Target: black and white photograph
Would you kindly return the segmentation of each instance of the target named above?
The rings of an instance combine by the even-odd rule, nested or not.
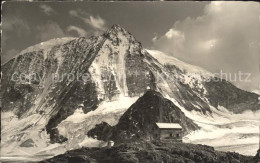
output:
[[[1,2],[1,88],[0,92],[1,108],[1,126],[0,163],[176,163],[260,163],[260,3],[255,1],[32,1],[16,1]]]

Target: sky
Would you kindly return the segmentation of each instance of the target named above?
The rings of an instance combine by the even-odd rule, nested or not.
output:
[[[260,29],[260,4],[255,2],[180,2],[173,2],[4,2],[2,9],[2,49],[1,62],[4,63],[24,49],[35,44],[54,38],[67,37],[89,37],[93,35],[100,35],[114,24],[119,24],[135,36],[137,40],[141,42],[144,48],[160,50],[168,55],[173,56],[186,62],[202,67],[210,72],[227,74],[233,79],[243,72],[242,80],[233,81],[234,84],[243,89],[256,92],[260,90],[260,75],[259,71],[260,67]],[[245,79],[249,74],[249,80]]]

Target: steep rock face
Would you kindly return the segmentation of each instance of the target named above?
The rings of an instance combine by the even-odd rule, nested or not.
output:
[[[187,108],[187,110],[192,111],[192,110],[199,111],[203,112],[204,114],[207,112],[211,112],[208,102],[204,95],[205,91],[202,87],[199,86],[200,82],[199,84],[199,80],[191,76],[185,74],[185,71],[180,70],[178,67],[171,65],[165,65],[166,69],[167,69],[169,74],[171,74],[176,71],[177,72],[175,76],[174,82],[172,81],[173,79],[172,78],[168,79],[169,86],[173,91],[175,98],[183,107]]]
[[[124,142],[130,139],[151,138],[155,137],[155,126],[157,122],[175,123],[179,123],[183,128],[184,135],[199,128],[192,120],[186,117],[182,111],[169,100],[165,99],[160,93],[152,90],[148,90],[144,95],[137,100],[137,102],[132,105],[122,116],[119,121],[117,125],[110,129],[110,126],[105,123],[98,125],[93,129],[88,132],[88,136],[95,136],[95,135],[103,140],[107,140],[109,138],[117,142]]]
[[[118,25],[114,25],[111,29],[101,36],[97,51],[93,51],[96,57],[86,63],[91,67],[82,69],[90,75],[90,80],[84,83],[80,82],[73,84],[67,94],[69,96],[63,96],[62,105],[58,105],[59,109],[54,109],[60,111],[54,116],[52,116],[47,126],[47,133],[50,129],[56,131],[51,136],[52,142],[62,142],[59,137],[55,136],[57,132],[55,128],[60,122],[73,113],[78,106],[83,104],[83,111],[86,113],[97,108],[99,101],[106,100],[116,100],[120,94],[131,97],[139,95],[145,91],[147,86],[155,89],[154,77],[151,72],[143,61],[144,57],[141,50],[142,48],[140,43],[136,41],[132,35]],[[145,76],[143,74],[139,75],[134,75],[137,71],[143,72],[147,71],[150,74]],[[78,73],[76,66],[75,71]]]
[[[2,90],[3,104],[4,111],[8,111],[17,110],[19,117],[30,114],[41,110],[41,108],[52,104],[57,101],[64,95],[66,87],[72,87],[74,84],[64,77],[62,81],[62,76],[70,73],[74,76],[76,72],[87,72],[88,67],[96,54],[89,51],[99,48],[96,44],[97,39],[91,41],[82,38],[80,39],[73,40],[63,45],[57,47],[53,47],[49,50],[43,50],[25,53],[13,59],[2,67],[8,71],[3,74],[3,86],[7,86]],[[59,80],[54,82],[53,76],[59,76]],[[30,79],[31,75],[36,75],[36,79]],[[19,76],[25,77],[19,80]],[[49,99],[53,98],[52,101]]]
[[[150,54],[151,51],[147,51],[150,53],[146,53],[146,60],[155,75],[156,82],[155,80],[155,82],[159,92],[163,94],[163,96],[172,98],[173,99],[180,105],[189,111],[198,111],[204,113],[202,114],[206,114],[207,112],[211,113],[211,110],[207,99],[205,96],[205,92],[201,83],[199,82],[202,77],[198,75],[197,76],[193,76],[187,75],[185,71],[172,64],[161,64],[158,59],[153,58]],[[210,78],[211,76],[206,77]],[[162,58],[165,56],[161,56]]]
[[[212,80],[208,82],[205,82],[205,88],[206,88],[208,92],[207,97],[208,98],[210,103],[215,107],[219,106],[217,105],[223,106],[229,110],[235,113],[240,113],[246,110],[251,110],[256,111],[260,109],[259,95],[239,89],[230,83],[225,80]]]
[[[241,113],[247,110],[257,111],[260,108],[259,95],[239,89],[231,83],[223,79],[216,77],[209,72],[199,67],[187,64],[173,57],[167,55],[159,51],[153,50],[148,50],[149,54],[158,60],[162,64],[164,65],[163,68],[159,67],[164,73],[160,78],[167,81],[168,87],[171,91],[164,90],[161,92],[167,92],[168,95],[176,100],[181,105],[187,110],[191,110],[200,111],[204,113],[208,112],[211,113],[210,105],[216,108],[219,106],[223,106],[228,110],[234,113]],[[161,89],[165,87],[165,86],[159,88]]]
[[[148,86],[155,89],[155,80],[153,75],[151,71],[148,66],[148,64],[144,62],[145,57],[144,54],[146,52],[142,47],[140,43],[128,32],[122,28],[118,25],[115,25],[102,36],[106,38],[102,47],[98,53],[90,68],[91,73],[98,82],[99,93],[102,99],[107,99],[111,100],[114,96],[115,99],[119,93],[130,97],[142,95]],[[149,75],[140,74],[145,72]]]
[[[67,139],[62,136],[60,136],[56,126],[61,122],[74,113],[76,109],[80,108],[86,113],[97,108],[100,101],[109,100],[117,100],[120,95],[133,97],[142,95],[147,87],[155,89],[154,77],[147,64],[143,61],[145,52],[142,48],[140,43],[136,41],[134,37],[124,29],[117,25],[115,25],[105,33],[98,37],[70,39],[64,41],[60,44],[51,41],[53,44],[46,42],[40,44],[23,51],[17,56],[2,66],[3,72],[3,80],[1,92],[2,103],[4,112],[12,112],[20,119],[36,116],[34,122],[29,122],[25,127],[16,125],[15,130],[23,131],[34,126],[43,125],[51,139],[51,143],[59,142],[60,143]],[[148,75],[136,74],[138,70],[143,71],[147,71]],[[18,78],[22,76],[22,80]]]
[[[3,66],[8,72],[3,74],[3,87],[2,94],[4,111],[14,111],[17,116],[21,119],[34,114],[42,115],[36,122],[27,122],[34,124],[30,126],[37,125],[42,120],[48,122],[46,127],[47,133],[49,133],[53,142],[61,142],[64,140],[60,140],[59,135],[55,128],[57,124],[58,124],[68,116],[72,114],[79,104],[84,103],[89,104],[82,108],[86,112],[96,108],[97,102],[97,98],[95,95],[95,88],[92,84],[91,80],[85,81],[82,80],[82,75],[88,72],[88,69],[94,58],[102,43],[102,38],[92,38],[88,40],[83,38],[79,38],[68,42],[63,45],[54,46],[50,49],[28,52],[13,59]],[[70,80],[69,76],[77,76],[80,80]],[[93,105],[90,105],[89,100],[92,100]],[[86,94],[86,90],[93,94]],[[22,80],[17,77],[23,76]],[[35,78],[32,77],[33,74]]]

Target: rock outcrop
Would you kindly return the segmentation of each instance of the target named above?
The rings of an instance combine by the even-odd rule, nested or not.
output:
[[[191,119],[187,118],[183,112],[175,105],[169,100],[163,97],[160,93],[153,90],[148,90],[145,94],[136,101],[122,116],[119,120],[118,124],[112,127],[107,124],[108,123],[103,123],[98,125],[93,129],[88,132],[88,135],[93,137],[97,136],[98,139],[107,141],[108,140],[112,140],[116,142],[128,142],[129,140],[144,139],[154,139],[156,132],[156,122],[171,123],[178,123],[182,126],[184,135],[199,128]]]

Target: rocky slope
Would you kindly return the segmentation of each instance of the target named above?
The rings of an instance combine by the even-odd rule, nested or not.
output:
[[[199,67],[187,64],[173,57],[168,56],[160,51],[152,50],[148,50],[149,54],[158,60],[166,69],[166,74],[168,74],[170,81],[168,84],[172,91],[177,97],[176,100],[183,106],[187,109],[192,110],[200,110],[204,112],[207,111],[211,112],[210,105],[216,108],[219,106],[223,106],[228,110],[234,113],[241,113],[244,111],[249,110],[258,111],[260,107],[260,103],[258,99],[259,95],[254,93],[239,89],[230,82],[225,79],[218,78],[209,72]],[[186,100],[184,103],[178,99]],[[171,85],[174,84],[174,86]]]
[[[128,96],[134,96],[143,93],[147,86],[154,88],[154,78],[150,72],[150,76],[137,76],[133,75],[136,70],[146,71],[149,72],[148,66],[143,61],[143,51],[139,42],[125,30],[117,25],[116,25],[99,37],[92,37],[89,39],[83,38],[73,39],[61,44],[50,46],[48,42],[40,45],[48,44],[48,47],[38,45],[34,48],[30,48],[21,52],[22,54],[14,58],[2,66],[3,72],[3,80],[1,94],[2,103],[4,112],[13,112],[18,119],[22,119],[32,116],[36,116],[37,121],[30,122],[23,128],[17,129],[22,131],[38,124],[45,123],[47,134],[50,134],[51,143],[57,142],[60,143],[66,140],[59,133],[56,127],[62,120],[73,114],[76,109],[80,107],[86,113],[97,108],[98,103],[103,100],[110,100],[115,99],[121,94]]]
[[[212,106],[217,107],[219,104],[219,106],[223,106],[229,110],[234,113],[240,113],[250,108],[250,110],[258,111],[260,109],[259,102],[258,97],[259,99],[259,95],[239,89],[229,82],[228,83],[225,79],[220,81],[215,82],[213,81],[205,82],[205,88],[207,89],[208,93],[207,97]]]
[[[83,38],[79,38],[71,41],[65,44],[52,47],[49,51],[45,49],[39,49],[39,51],[28,52],[13,59],[3,66],[3,90],[1,90],[3,105],[3,111],[8,112],[12,111],[17,117],[19,119],[35,116],[38,118],[31,122],[27,122],[24,128],[20,128],[21,131],[25,131],[40,123],[46,123],[46,130],[50,135],[52,142],[62,142],[64,139],[57,134],[56,125],[69,115],[73,113],[77,106],[82,103],[86,104],[82,109],[87,112],[95,108],[98,102],[96,92],[94,85],[91,81],[86,81],[86,83],[74,80],[70,81],[67,77],[62,80],[54,81],[54,76],[61,76],[65,74],[81,75],[88,72],[88,69],[91,63],[94,59],[97,51],[101,43],[100,38],[93,38],[88,40]],[[83,93],[87,90],[89,94]],[[24,78],[19,79],[20,75]]]
[[[130,163],[147,162],[168,162],[182,163],[184,162],[195,163],[199,162],[204,163],[212,162],[210,163],[250,163],[254,163],[253,157],[249,157],[230,152],[227,153],[223,152],[216,151],[211,147],[200,145],[189,144],[179,143],[169,143],[165,144],[156,142],[153,143],[144,141],[136,141],[138,142],[124,143],[119,145],[111,148],[84,148],[66,152],[66,153],[44,161],[46,162],[65,163],[72,163],[76,162],[87,163],[94,162],[119,163],[124,162]]]
[[[122,115],[117,124],[113,127],[109,126],[108,124],[104,122],[98,125],[94,128],[88,132],[88,135],[93,137],[97,135],[97,138],[105,141],[110,140],[117,142],[125,142],[130,140],[141,139],[141,138],[146,139],[153,139],[156,133],[155,129],[156,129],[155,123],[159,122],[170,123],[179,123],[182,127],[185,135],[199,128],[191,119],[187,118],[181,110],[169,100],[164,98],[160,93],[153,90],[149,90],[141,97]]]

